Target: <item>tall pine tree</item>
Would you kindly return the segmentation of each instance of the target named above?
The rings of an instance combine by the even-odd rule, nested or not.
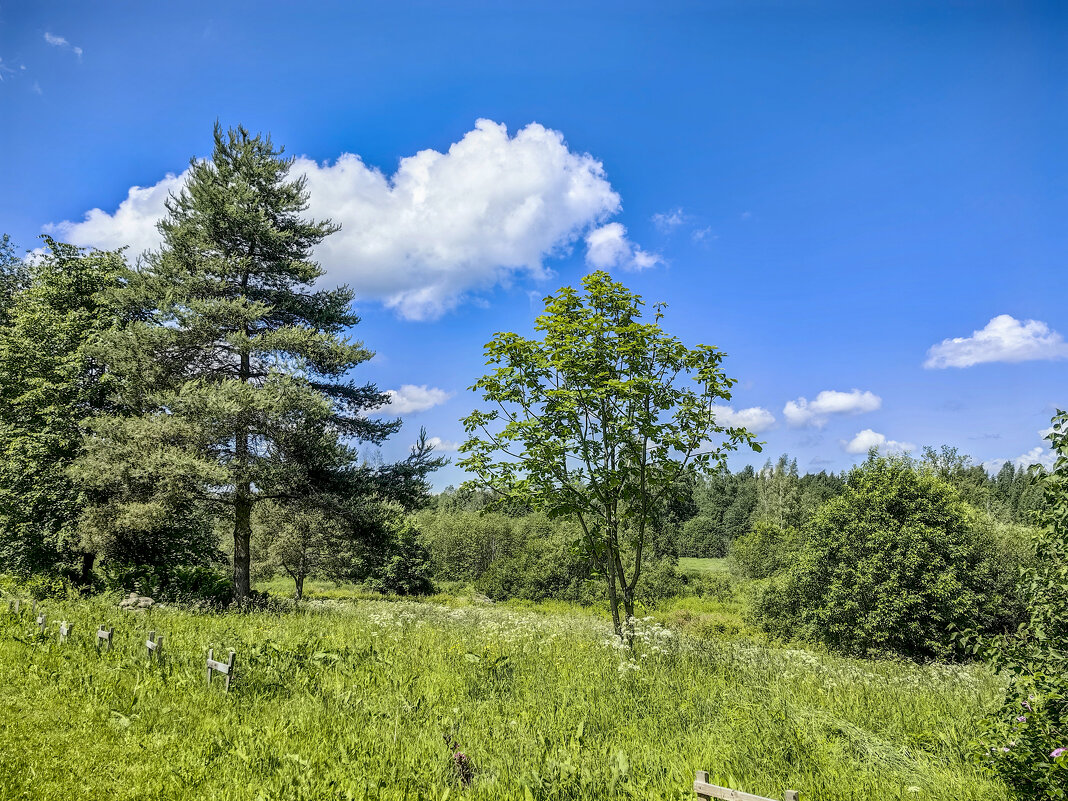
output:
[[[244,127],[225,131],[216,123],[211,161],[192,161],[186,188],[167,202],[167,217],[158,225],[164,241],[159,251],[148,254],[121,294],[137,320],[103,341],[99,354],[120,378],[115,389],[127,405],[141,410],[140,414],[98,422],[82,468],[100,482],[140,487],[125,505],[130,515],[164,514],[177,495],[188,494],[210,502],[233,529],[234,592],[239,601],[249,596],[252,510],[260,500],[296,498],[343,484],[357,459],[351,441],[379,443],[400,426],[399,421],[371,421],[365,413],[389,401],[373,384],[355,385],[345,374],[374,355],[360,343],[347,341],[343,331],[359,321],[350,309],[354,294],[346,287],[316,291],[314,284],[324,272],[310,257],[314,247],[339,227],[330,222],[304,219],[308,196],[304,178],[290,178],[291,161],[265,136],[251,136]]]

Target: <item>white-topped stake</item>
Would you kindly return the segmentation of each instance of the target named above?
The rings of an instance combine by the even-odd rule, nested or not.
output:
[[[148,661],[151,662],[154,654],[155,654],[157,662],[162,659],[162,648],[164,636],[161,633],[157,638],[156,632],[153,630],[149,632],[145,645],[146,645]]]
[[[101,641],[106,642],[108,651],[112,650],[112,642],[114,627],[105,629],[103,625],[101,625],[98,630],[96,636],[96,646],[99,651]]]
[[[221,662],[213,660],[213,649],[209,649],[207,655],[207,682],[210,686],[212,679],[213,671],[220,673],[226,676],[225,687],[225,692],[228,694],[233,676],[235,660],[235,652],[231,648],[227,662]]]

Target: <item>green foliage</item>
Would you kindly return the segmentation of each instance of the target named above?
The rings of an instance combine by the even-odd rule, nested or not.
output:
[[[15,255],[14,246],[8,234],[3,234],[0,238],[0,326],[8,325],[10,318],[10,311],[18,294],[22,291],[29,282],[29,272],[28,265]]]
[[[115,513],[121,516],[159,517],[179,499],[201,499],[233,524],[234,592],[239,601],[249,594],[253,507],[264,498],[296,499],[345,487],[354,476],[355,453],[349,441],[380,442],[399,427],[399,421],[372,420],[365,413],[388,402],[373,384],[358,386],[346,378],[348,371],[373,356],[361,343],[347,341],[343,332],[359,321],[350,308],[353,295],[349,289],[317,290],[312,287],[324,272],[310,257],[313,247],[338,228],[331,223],[302,219],[308,196],[304,178],[289,179],[292,159],[282,158],[268,137],[252,136],[243,127],[225,132],[216,124],[212,159],[191,161],[186,187],[167,202],[167,216],[160,224],[164,244],[128,276],[118,299],[133,321],[101,339],[93,354],[114,374],[114,393],[133,413],[95,421],[81,466],[81,477],[97,491],[117,499]]]
[[[0,615],[0,702],[5,710],[0,773],[0,798],[139,801],[146,799],[423,799],[462,798],[474,801],[686,799],[697,767],[708,771],[721,784],[773,798],[790,786],[819,801],[878,799],[941,801],[1009,801],[1007,788],[966,760],[967,738],[1000,694],[998,679],[981,665],[953,666],[859,661],[731,641],[698,641],[639,624],[634,650],[613,648],[611,625],[592,614],[521,612],[497,606],[448,606],[400,601],[307,605],[299,612],[193,613],[176,609],[117,611],[114,596],[47,604],[48,619],[74,623],[72,639],[60,647],[52,624],[47,639],[36,639],[33,622]],[[237,650],[237,673],[230,696],[204,684],[205,648]],[[90,634],[105,619],[115,626],[113,652],[96,653]],[[163,664],[147,664],[143,644],[150,629],[165,635]],[[456,750],[465,753],[473,769],[470,787],[460,788],[452,757]]]
[[[223,608],[230,604],[233,599],[232,583],[226,570],[215,567],[192,564],[183,564],[162,566],[147,564],[109,564],[104,567],[104,584],[107,589],[123,592],[134,592],[160,601]]]
[[[563,525],[538,514],[517,521],[514,530],[518,546],[498,556],[476,580],[475,587],[493,600],[504,600],[515,598],[533,601],[553,599],[588,603],[605,598],[603,583],[590,580],[592,572],[589,555],[578,545],[579,532],[572,526]]]
[[[974,626],[990,630],[1008,599],[996,596],[996,563],[976,511],[962,501],[956,491],[930,471],[917,470],[908,459],[870,456],[867,462],[851,472],[845,494],[826,503],[802,528],[800,546],[787,567],[762,589],[754,608],[761,625],[771,632],[821,642],[838,651],[852,654],[889,653],[920,659],[951,656],[950,628]]]
[[[767,578],[791,565],[796,558],[801,547],[801,535],[797,528],[784,529],[772,522],[758,520],[749,532],[735,541],[731,546],[728,561],[731,572],[743,578],[760,579]]]
[[[387,594],[402,595],[425,595],[433,592],[428,552],[420,541],[418,530],[410,520],[404,520],[395,525],[387,553],[368,583],[373,590]]]
[[[436,579],[446,581],[475,582],[487,571],[495,560],[518,557],[529,544],[531,530],[547,528],[547,520],[541,515],[522,528],[519,520],[496,512],[450,511],[441,510],[421,512],[416,517],[422,540],[430,555],[432,570]]]
[[[661,330],[662,306],[657,305],[653,322],[642,322],[642,299],[600,270],[583,278],[583,293],[567,286],[545,300],[545,311],[534,324],[541,340],[525,339],[513,333],[498,334],[485,348],[487,362],[493,369],[473,386],[491,406],[490,411],[475,411],[463,421],[467,435],[459,465],[475,476],[474,482],[512,501],[545,511],[549,516],[576,518],[582,530],[584,546],[604,577],[617,633],[623,633],[623,622],[632,616],[649,530],[663,520],[670,502],[697,473],[722,464],[726,454],[742,443],[756,444],[746,429],[718,426],[711,407],[716,399],[729,399],[733,382],[721,370],[723,354],[709,345],[690,348]],[[683,378],[692,379],[696,386],[681,384]]]
[[[1000,774],[1013,787],[1027,798],[1068,799],[1068,412],[1058,411],[1048,438],[1057,457],[1055,466],[1044,482],[1045,503],[1034,538],[1034,558],[1022,571],[1028,616],[1016,632],[983,642],[970,638],[998,670],[1008,673],[1009,683],[1002,708],[989,722],[980,759]]]
[[[716,558],[725,556],[730,545],[727,535],[721,520],[705,514],[699,514],[685,522],[682,527],[682,534],[680,541],[679,553],[688,554],[699,554],[707,558]]]
[[[111,410],[106,391],[107,379],[100,363],[88,352],[87,343],[118,323],[116,314],[106,294],[117,285],[125,266],[121,254],[82,250],[46,239],[47,251],[33,262],[7,312],[7,325],[0,325],[0,560],[7,570],[28,574],[34,572],[77,571],[85,560],[91,565],[96,547],[84,541],[77,525],[85,499],[84,488],[67,473],[82,449],[84,422]]]

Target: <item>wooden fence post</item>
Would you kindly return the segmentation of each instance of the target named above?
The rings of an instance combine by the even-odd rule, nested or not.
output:
[[[114,630],[114,626],[106,630],[102,624],[98,630],[96,636],[96,646],[99,651],[101,640],[106,641],[107,645],[107,651],[111,651],[113,642],[112,639]]]
[[[213,659],[213,649],[209,648],[207,653],[206,672],[208,685],[211,685],[213,671],[218,672],[226,676],[225,687],[225,692],[229,693],[231,682],[233,675],[236,655],[234,650],[230,648],[228,662],[220,662]]]
[[[39,630],[39,635],[43,637],[45,635],[45,631],[47,622],[46,614],[43,612],[37,616],[36,620],[36,624]]]
[[[149,632],[146,645],[148,661],[151,662],[154,652],[158,663],[162,658],[162,647],[164,638],[162,634],[157,637],[156,632],[153,630]]]
[[[709,784],[708,779],[708,773],[704,771],[696,771],[693,789],[700,799],[720,799],[724,801],[774,801],[774,800],[741,791]],[[787,790],[784,794],[784,801],[799,801],[799,792],[794,790]]]
[[[73,628],[73,625],[64,620],[60,623],[59,630],[59,643],[65,643]]]

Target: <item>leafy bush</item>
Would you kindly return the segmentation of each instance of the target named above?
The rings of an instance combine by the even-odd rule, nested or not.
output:
[[[837,651],[857,655],[889,653],[920,659],[952,655],[951,628],[971,627],[986,628],[999,617],[998,609],[1006,602],[996,594],[996,571],[989,537],[984,537],[975,511],[962,501],[954,489],[929,472],[918,471],[907,458],[873,457],[850,473],[846,493],[828,502],[803,526],[798,549],[791,556],[791,563],[758,592],[754,605],[756,619],[768,632],[822,642]]]
[[[516,598],[534,601],[557,599],[587,603],[600,598],[602,593],[591,594],[590,580],[591,570],[589,561],[575,545],[575,537],[561,529],[554,529],[544,517],[533,516],[525,525],[523,548],[512,554],[494,560],[474,584],[476,588],[494,600]]]
[[[679,548],[680,552],[704,558],[716,558],[725,556],[728,548],[728,542],[725,529],[722,522],[713,517],[706,515],[699,515],[689,519],[683,524],[681,540]]]
[[[519,520],[499,513],[466,511],[450,511],[444,509],[437,511],[428,511],[416,515],[416,523],[420,531],[420,538],[430,556],[432,572],[437,580],[475,582],[496,559],[512,557],[519,551],[530,533],[529,525],[543,529],[549,526],[544,516],[531,516],[535,520],[523,529]]]
[[[728,563],[732,572],[743,578],[756,579],[767,578],[792,563],[800,544],[800,533],[794,528],[782,528],[768,521],[760,520],[755,523],[748,533],[737,539],[731,546],[728,557]]]
[[[735,587],[729,576],[715,573],[701,572],[686,574],[687,588],[690,594],[706,599],[722,602],[734,600],[736,593]]]
[[[685,575],[679,572],[676,564],[671,559],[659,559],[644,566],[639,579],[637,596],[640,601],[647,604],[655,604],[661,601],[687,594],[687,580]]]
[[[396,526],[395,535],[390,543],[389,553],[373,576],[368,581],[369,587],[378,592],[400,595],[425,595],[433,592],[433,583],[430,577],[430,560],[428,552],[419,539],[419,531],[411,521],[403,521]]]
[[[1035,532],[1033,558],[1023,571],[1028,617],[1015,633],[976,643],[976,650],[982,649],[995,668],[1008,673],[1010,678],[1002,708],[988,723],[980,758],[1027,798],[1068,799],[1068,413],[1058,412],[1049,438],[1057,457],[1055,468],[1045,480],[1045,507],[1039,516],[1042,527]]]
[[[232,601],[233,593],[232,579],[229,573],[221,569],[199,565],[178,565],[171,568],[149,565],[127,565],[111,563],[104,566],[105,585],[108,589],[129,592],[133,591],[160,601],[190,604],[199,604],[219,608],[226,607]]]

